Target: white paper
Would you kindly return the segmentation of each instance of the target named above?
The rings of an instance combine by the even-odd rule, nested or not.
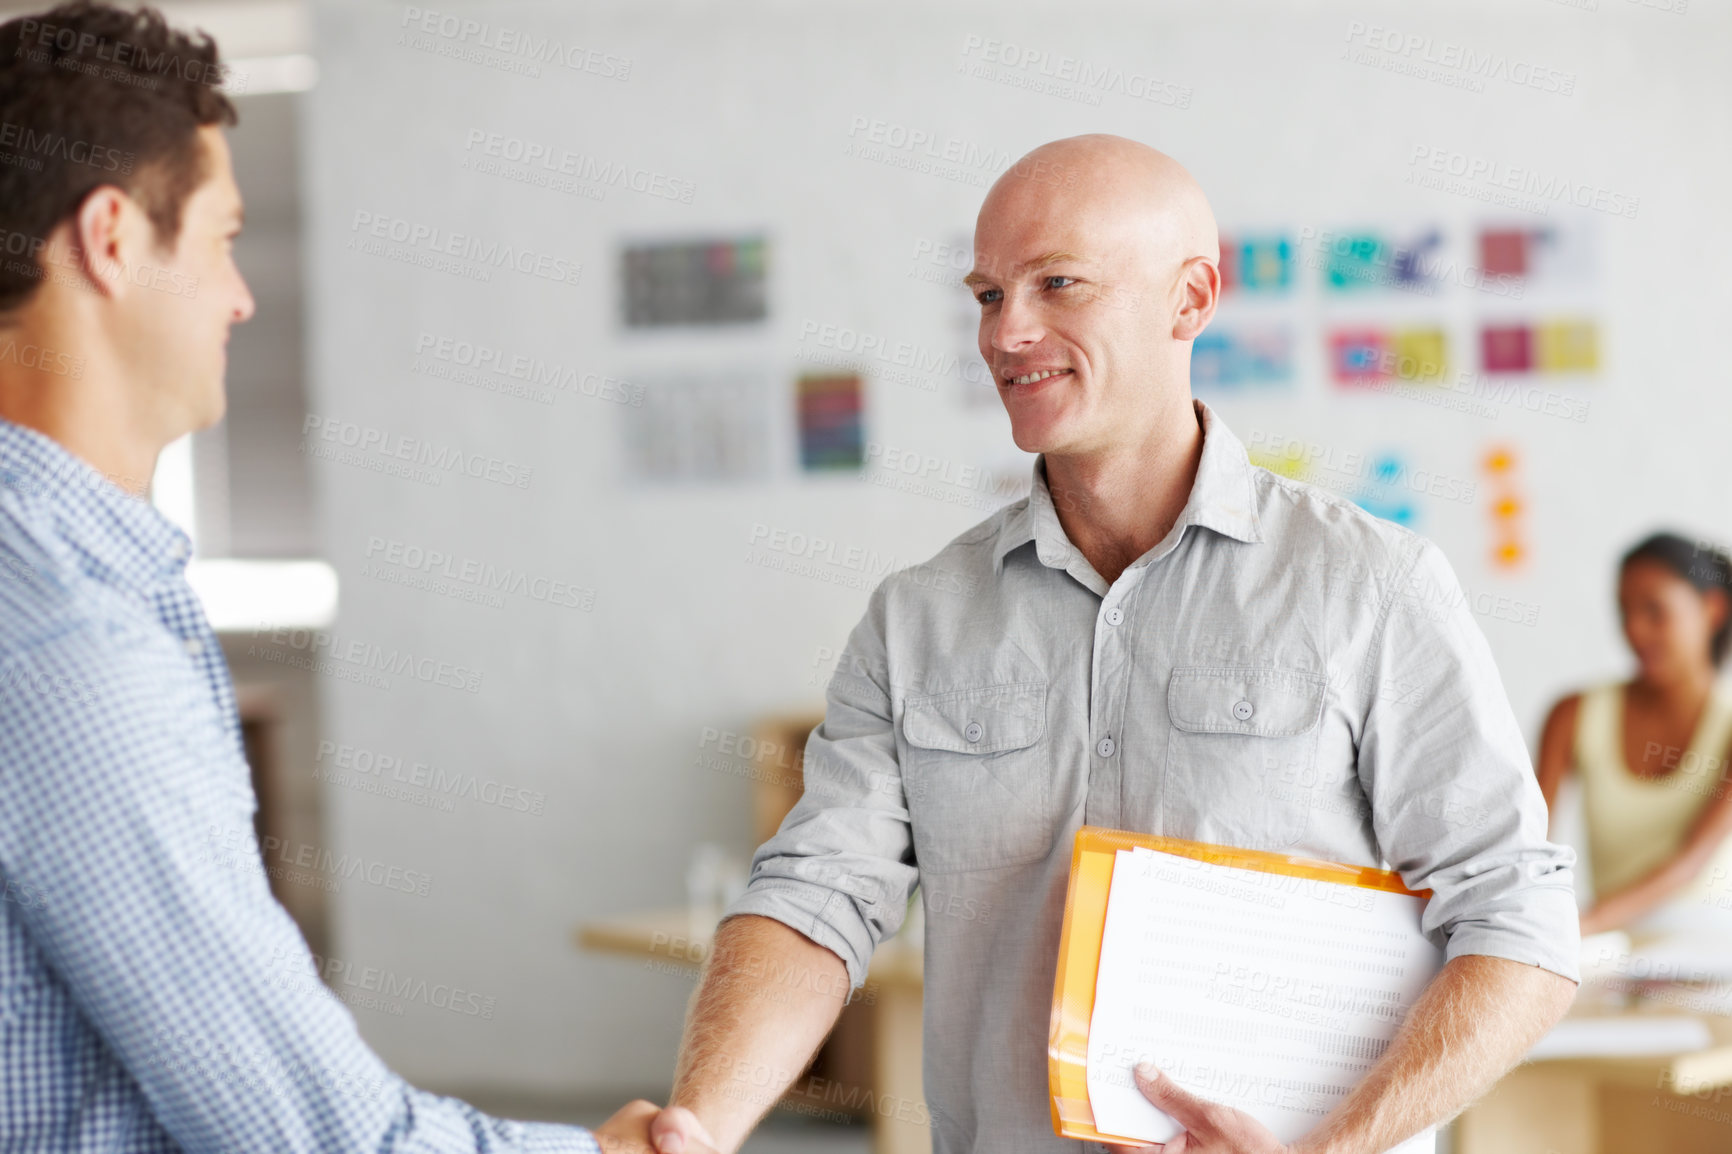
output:
[[[1151,1143],[1174,1138],[1181,1127],[1143,1098],[1130,1073],[1136,1062],[1148,1057],[1182,1087],[1255,1116],[1285,1143],[1308,1133],[1376,1063],[1410,1007],[1442,964],[1442,953],[1420,933],[1422,898],[1206,863],[1141,848],[1118,851],[1109,895],[1089,1038],[1088,1090],[1098,1130]],[[1426,1131],[1396,1149],[1403,1152],[1433,1149],[1434,1131]]]

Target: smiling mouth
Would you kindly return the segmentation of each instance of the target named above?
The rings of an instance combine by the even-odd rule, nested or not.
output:
[[[1035,383],[1049,378],[1067,374],[1073,370],[1067,368],[1062,369],[1042,370],[1032,372],[1019,376],[1006,375],[1004,379],[1007,385],[1025,385]]]

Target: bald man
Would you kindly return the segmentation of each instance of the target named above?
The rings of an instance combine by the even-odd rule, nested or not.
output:
[[[1086,135],[1037,148],[994,184],[979,213],[969,285],[980,305],[979,342],[1021,449],[1037,453],[1031,493],[953,540],[926,566],[889,576],[874,592],[828,686],[826,716],[805,747],[806,790],[775,836],[757,851],[750,887],[725,918],[690,1013],[672,1103],[651,1125],[663,1154],[696,1137],[731,1152],[816,1050],[882,939],[898,929],[917,881],[926,912],[925,1095],[937,1154],[1054,1154],[1088,1145],[1054,1136],[1046,1087],[1049,1009],[1073,836],[1082,823],[1398,869],[1409,887],[1433,889],[1423,923],[1448,960],[1393,1043],[1309,1134],[1287,1148],[1245,1113],[1183,1093],[1165,1074],[1136,1075],[1146,1095],[1186,1129],[1167,1151],[1345,1154],[1431,1150],[1431,1131],[1491,1085],[1564,1013],[1574,995],[1579,940],[1570,850],[1547,842],[1545,808],[1495,666],[1447,561],[1433,544],[1330,493],[1256,468],[1216,412],[1190,396],[1191,345],[1213,317],[1221,289],[1216,223],[1199,185],[1172,158],[1122,138]]]

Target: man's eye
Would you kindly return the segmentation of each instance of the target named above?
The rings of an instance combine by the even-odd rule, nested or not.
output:
[[[1070,283],[1074,283],[1076,278],[1055,275],[1045,278],[1047,287],[1052,288],[1062,288],[1067,285],[1055,283],[1061,281]]]
[[[998,301],[1000,294],[1000,290],[992,289],[981,290],[976,299],[983,306]]]

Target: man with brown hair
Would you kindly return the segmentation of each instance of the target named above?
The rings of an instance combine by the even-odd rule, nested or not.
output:
[[[305,941],[269,892],[259,854],[212,852],[252,827],[255,804],[222,652],[185,577],[188,539],[141,498],[162,448],[222,417],[226,335],[255,307],[230,252],[243,215],[222,127],[235,121],[215,43],[171,30],[159,14],[78,2],[0,25],[0,1053],[0,1149],[24,1151],[583,1151],[640,1149],[654,1105],[633,1102],[598,1130],[493,1119],[459,1101],[416,1090],[391,1072],[360,1038],[351,1014],[321,986]]]

